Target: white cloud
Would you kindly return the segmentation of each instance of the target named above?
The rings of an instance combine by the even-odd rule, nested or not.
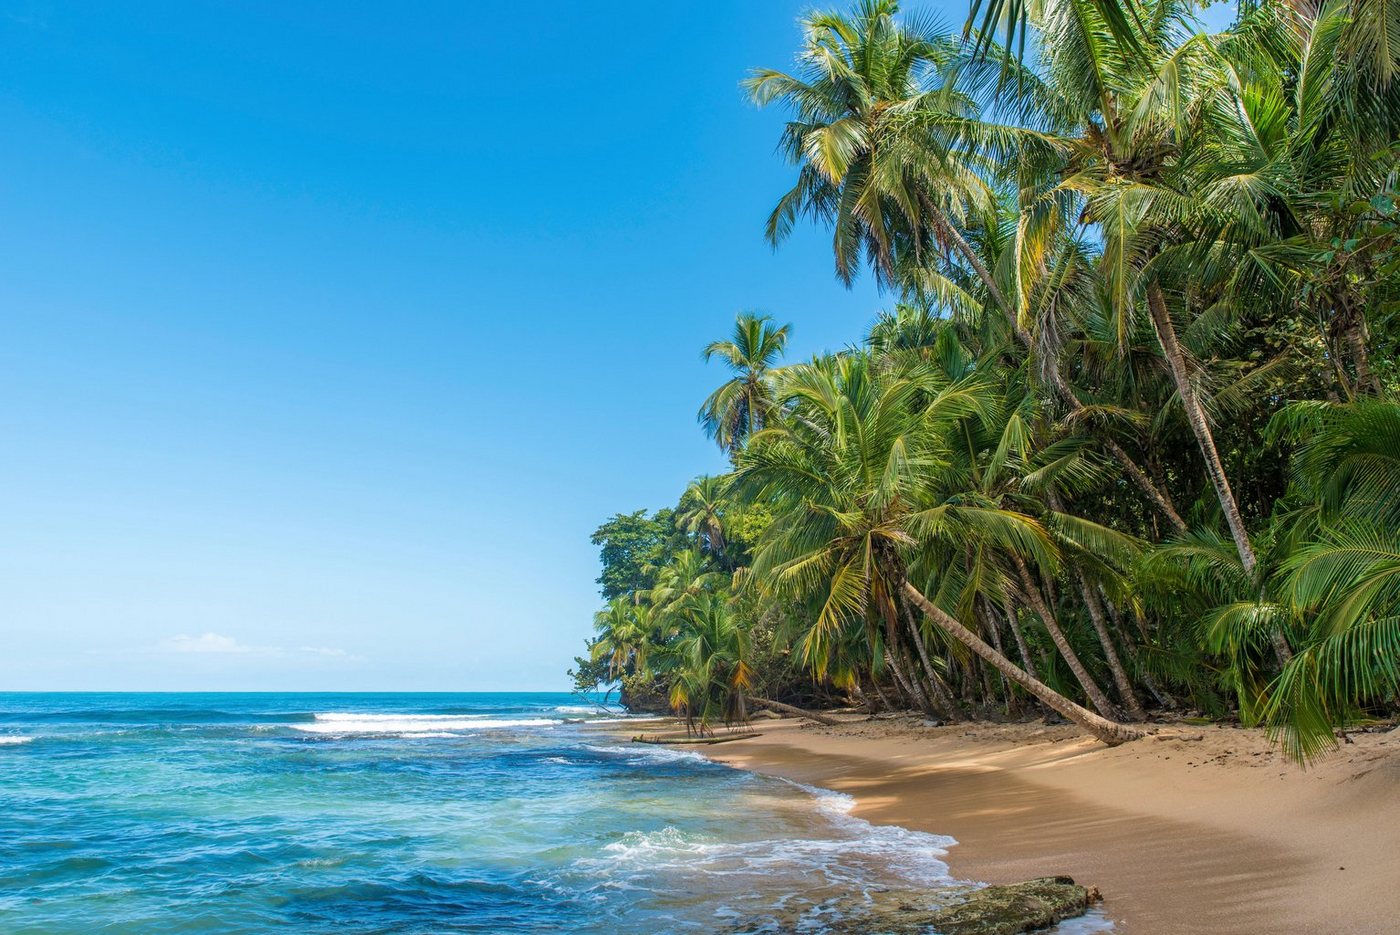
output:
[[[241,643],[236,638],[212,632],[207,632],[197,636],[178,634],[148,651],[158,653],[272,657],[290,658],[310,656],[350,660],[355,658],[342,649],[325,647],[304,646],[293,648],[252,645]]]
[[[270,648],[249,646],[240,643],[234,638],[210,632],[195,637],[181,634],[166,641],[159,647],[163,651],[181,653],[231,654],[267,653]]]

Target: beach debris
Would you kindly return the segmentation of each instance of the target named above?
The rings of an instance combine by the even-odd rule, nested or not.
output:
[[[807,719],[825,726],[837,726],[842,722],[823,714],[761,697],[750,696],[748,700],[751,705],[770,709],[778,713],[794,717]]]
[[[631,738],[632,742],[639,743],[665,745],[713,745],[738,740],[755,738],[762,735],[757,732],[735,732],[737,733],[714,734],[701,736],[693,735],[660,734],[650,735],[636,735]]]

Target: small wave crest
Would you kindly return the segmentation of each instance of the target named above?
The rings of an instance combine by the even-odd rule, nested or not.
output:
[[[552,726],[562,723],[559,719],[543,718],[496,718],[480,715],[362,714],[333,712],[314,714],[314,723],[302,723],[287,725],[296,730],[309,733],[335,735],[390,735],[421,738],[458,736],[459,732]]]
[[[686,762],[711,764],[709,759],[699,753],[660,746],[645,747],[640,745],[631,746],[583,744],[584,749],[594,752],[622,758],[629,764],[651,764]]]
[[[32,742],[34,738],[30,736],[25,736],[8,735],[4,736],[0,736],[0,745],[19,745]]]

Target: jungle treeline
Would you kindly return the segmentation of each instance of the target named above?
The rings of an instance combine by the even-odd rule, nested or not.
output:
[[[669,510],[618,514],[598,528],[605,605],[574,675],[582,688],[620,682],[631,700],[669,704],[697,730],[746,719],[755,698],[921,711],[941,721],[1058,715],[1111,744],[1134,738],[1152,710],[1232,718],[1268,729],[1299,760],[1324,754],[1350,726],[1394,714],[1400,694],[1400,213],[1400,0],[1241,4],[1228,30],[1205,32],[1192,5],[1171,0],[989,0],[960,31],[883,0],[866,0],[843,12],[808,13],[792,67],[754,70],[742,85],[755,103],[783,114],[778,147],[794,174],[765,223],[775,247],[800,223],[829,232],[836,278],[876,277],[890,307],[845,349],[800,361],[784,357],[791,327],[748,313],[703,352],[727,378],[701,405],[699,423],[730,457],[730,472],[698,478]]]

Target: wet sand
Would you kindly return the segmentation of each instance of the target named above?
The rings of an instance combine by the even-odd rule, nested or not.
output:
[[[1256,731],[1231,728],[1158,725],[1153,737],[1109,750],[1069,728],[1034,725],[921,726],[917,720],[876,720],[854,717],[835,729],[787,720],[758,723],[762,737],[694,749],[717,761],[850,794],[858,801],[853,813],[868,820],[954,836],[959,842],[948,855],[953,873],[970,880],[1012,882],[1050,874],[1067,874],[1104,892],[1106,911],[1124,933],[1400,933],[1400,731],[1361,735],[1324,762],[1306,771],[1289,763]]]

